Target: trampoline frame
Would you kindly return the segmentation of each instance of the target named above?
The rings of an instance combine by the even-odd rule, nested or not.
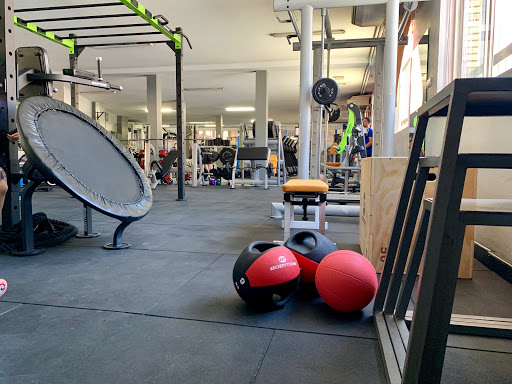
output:
[[[14,0],[0,0],[0,61],[6,64],[0,66],[0,78],[6,80],[0,96],[0,165],[6,170],[9,187],[2,213],[2,225],[10,226],[20,222],[20,181],[24,176],[20,169],[18,161],[18,146],[8,141],[5,134],[16,131],[15,121],[17,88],[14,35],[14,27],[17,26],[68,48],[70,68],[77,68],[78,58],[87,47],[106,47],[118,45],[158,44],[163,43],[173,50],[175,57],[176,71],[178,172],[178,201],[185,201],[185,126],[183,108],[183,59],[182,40],[187,38],[179,26],[174,30],[168,27],[168,19],[161,15],[155,15],[136,0],[121,0],[117,2],[90,4],[81,4],[20,9],[14,10]],[[95,11],[94,19],[116,20],[125,17],[140,17],[145,23],[131,24],[109,24],[90,26],[75,25],[86,18],[80,16],[56,17],[42,17],[48,12],[63,10],[73,11],[79,9],[90,9]],[[142,42],[111,41],[98,43],[87,43],[92,39],[135,37],[162,35],[166,40],[150,40]],[[90,207],[84,204],[84,236],[95,237],[92,228],[92,217]],[[128,8],[132,13],[98,14],[98,8],[117,7]],[[77,84],[81,81],[77,77],[77,83],[68,80],[71,84],[71,105],[79,109]],[[77,35],[70,33],[65,39],[54,32],[75,32],[81,30],[105,30],[105,33]],[[37,12],[38,16],[36,20],[24,19],[13,14]],[[52,23],[72,21],[74,26],[51,29]],[[119,33],[120,29],[134,30],[134,28],[151,27],[151,31],[146,30],[123,33]],[[45,28],[38,27],[33,21],[45,24]],[[85,44],[79,44],[78,40],[86,40]],[[113,29],[114,34],[106,32]],[[98,85],[97,88],[106,88]]]

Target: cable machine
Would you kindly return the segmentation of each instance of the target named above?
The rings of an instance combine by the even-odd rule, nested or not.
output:
[[[78,57],[88,47],[126,46],[152,44],[166,44],[175,53],[176,73],[177,118],[178,184],[178,201],[185,201],[185,179],[184,175],[185,161],[185,127],[183,105],[183,56],[182,43],[184,37],[192,49],[190,43],[180,27],[171,30],[167,17],[160,15],[155,15],[136,0],[120,0],[116,2],[92,4],[84,4],[14,9],[14,0],[0,0],[0,80],[0,164],[6,171],[9,188],[2,213],[2,226],[10,226],[20,222],[20,180],[23,176],[18,163],[18,147],[16,143],[10,143],[5,135],[16,131],[15,121],[19,82],[17,77],[14,36],[14,26],[19,27],[68,48],[69,54],[70,68],[62,74],[40,73],[26,73],[22,80],[26,82],[46,82],[59,81],[71,83],[71,104],[79,109],[78,84],[105,89],[122,89],[102,81],[102,73],[100,63],[98,80],[84,77],[83,72],[78,70]],[[77,25],[82,20],[108,20],[115,22],[118,18],[137,17],[143,20],[143,23],[123,24]],[[97,14],[61,17],[40,17],[47,12],[67,10],[71,11],[93,9]],[[113,41],[96,43],[94,39],[152,36],[160,35],[164,39],[129,42],[125,41]],[[84,206],[84,237],[90,237],[95,235],[92,229],[92,215],[89,207]],[[129,12],[98,14],[98,10],[116,7],[128,8]],[[151,31],[145,30],[134,32],[119,33],[123,28],[151,27]],[[51,28],[51,23],[73,21],[73,26],[67,27]],[[16,15],[37,12],[38,18],[22,18]],[[103,30],[101,34],[74,34],[78,31],[90,31]],[[69,37],[61,37],[55,32],[67,32]],[[47,30],[34,23],[50,24]],[[115,29],[115,33],[107,32]]]

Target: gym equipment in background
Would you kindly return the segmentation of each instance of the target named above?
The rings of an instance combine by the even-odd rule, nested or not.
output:
[[[317,270],[315,280],[317,290],[323,300],[333,309],[343,312],[356,312],[366,307],[373,299],[377,291],[378,284],[377,277],[375,270],[369,261],[361,255],[355,252],[347,250],[340,250],[332,253],[325,257],[320,263]]]
[[[172,168],[177,160],[178,156],[178,151],[174,150],[169,151],[161,150],[159,155],[164,155],[166,151],[167,153],[160,162],[155,160],[151,163],[151,167],[154,171],[154,174],[157,181],[164,183],[164,180],[170,175]],[[166,184],[172,183],[169,177],[169,181]]]
[[[299,282],[300,269],[297,260],[291,251],[287,248],[274,243],[264,242],[253,242],[246,248],[242,252],[235,263],[233,271],[233,282],[236,290],[239,295],[245,302],[253,307],[263,310],[273,310],[282,308],[296,289]]]
[[[315,231],[301,231],[291,236],[284,244],[284,246],[291,250],[298,262],[301,270],[300,275],[300,284],[314,284],[315,280],[315,274],[319,264],[330,253],[337,251],[336,245],[325,236]]]
[[[314,84],[312,92],[313,98],[318,104],[324,105],[328,106],[332,104],[338,99],[340,91],[339,87],[337,83],[334,79],[328,78],[321,78]]]
[[[337,194],[336,197],[343,202],[350,192],[354,193],[359,190],[361,160],[367,157],[366,152],[364,133],[364,129],[362,125],[362,115],[360,109],[357,105],[350,103],[348,107],[349,115],[349,121],[339,144],[331,147],[334,152],[341,156],[341,162],[337,163],[323,164],[326,173],[331,175],[330,192],[342,192],[342,194]],[[359,195],[355,195],[357,198],[359,202]],[[337,185],[342,184],[341,188]]]
[[[94,120],[78,110],[60,101],[41,96],[37,96],[22,101],[18,108],[17,121],[21,144],[25,150],[28,161],[24,164],[24,174],[30,181],[24,188],[22,194],[22,226],[24,255],[39,251],[34,249],[32,218],[32,193],[42,181],[47,180],[54,182],[83,203],[104,214],[122,221],[115,231],[113,242],[104,246],[108,249],[122,249],[131,246],[122,242],[123,231],[129,224],[144,217],[152,207],[152,194],[148,180],[130,152],[114,137]],[[89,156],[90,148],[95,148],[95,156]]]
[[[262,185],[261,181],[256,179],[255,180],[245,181],[245,170],[249,170],[252,172],[258,171],[262,169],[264,170],[264,188],[268,190],[268,182],[269,172],[268,172],[270,161],[271,149],[268,147],[239,147],[236,151],[233,161],[232,169],[231,188],[235,190],[236,182],[236,173],[239,169],[241,173],[241,185],[244,186],[245,184],[256,185]],[[259,161],[263,162],[263,165],[259,164],[255,164],[255,161]],[[248,166],[244,162],[251,162]]]
[[[0,298],[3,294],[4,295],[7,290],[8,284],[7,286],[7,281],[3,279],[0,279]]]

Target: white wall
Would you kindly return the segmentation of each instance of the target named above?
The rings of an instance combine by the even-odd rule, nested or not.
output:
[[[106,112],[108,115],[108,120],[105,119],[105,113],[96,121],[105,128],[111,132],[115,134],[117,131],[117,115],[110,111],[106,109],[100,104],[96,102],[96,110],[99,112]],[[64,102],[71,105],[71,91],[70,84],[64,83],[59,83],[58,92],[54,94],[53,98]],[[87,97],[80,93],[79,100],[79,109],[84,113],[93,119],[96,118],[92,116],[92,101]]]
[[[100,103],[96,103],[96,112],[103,112],[103,114],[96,121],[106,129],[115,135],[116,135],[117,131],[117,115],[110,111],[104,108]],[[91,104],[91,112],[92,110],[92,102]]]
[[[493,117],[491,118],[465,118],[459,153],[510,153],[512,141],[512,117]],[[477,198],[502,199],[512,199],[512,170],[499,170],[479,169],[478,176]],[[492,251],[502,259],[512,264],[512,227],[489,227],[477,226],[475,232],[475,240]],[[427,129],[426,144],[426,155],[438,155],[441,149],[445,126],[445,118],[432,119]]]

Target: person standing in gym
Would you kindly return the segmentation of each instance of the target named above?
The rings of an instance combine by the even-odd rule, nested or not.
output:
[[[0,166],[0,212],[2,211],[4,203],[5,197],[8,191],[7,176],[7,175],[4,169]],[[7,138],[11,143],[15,142],[19,140],[19,133],[15,132],[17,133],[9,134],[8,133]]]
[[[366,147],[367,157],[372,157],[373,136],[373,130],[371,127],[371,118],[369,117],[364,117],[362,121],[363,123],[365,139]]]

